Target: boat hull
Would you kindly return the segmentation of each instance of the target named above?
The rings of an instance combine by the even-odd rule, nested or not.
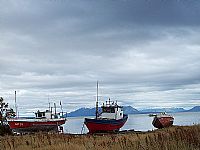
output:
[[[66,120],[63,118],[59,119],[26,119],[28,120],[24,119],[14,119],[8,120],[8,125],[9,123],[10,129],[14,132],[31,132],[48,131],[46,132],[51,131],[58,131],[58,126],[59,126],[65,123]]]
[[[173,125],[174,118],[172,117],[154,117],[153,122],[152,121],[153,126],[159,129],[171,126]]]
[[[120,128],[124,125],[128,118],[128,115],[124,115],[122,119],[117,120],[113,119],[95,119],[85,118],[84,124],[86,125],[89,131],[89,133],[93,133],[110,132],[114,132],[119,131]]]

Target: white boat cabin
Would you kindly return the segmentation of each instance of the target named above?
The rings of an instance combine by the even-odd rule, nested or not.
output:
[[[52,113],[51,111],[47,110],[42,112],[38,110],[39,111],[35,112],[35,117],[38,119],[44,119],[42,118],[49,119],[53,119],[60,118],[60,113]]]
[[[156,115],[156,117],[160,118],[165,117],[165,118],[170,117],[170,118],[173,117],[165,112],[163,112],[161,113]]]
[[[122,108],[124,107],[118,105],[117,102],[111,101],[110,102],[110,98],[108,102],[107,100],[105,105],[103,102],[103,106],[100,108],[102,108],[102,112],[100,114],[98,118],[101,119],[114,119],[118,120],[123,118],[123,112]]]

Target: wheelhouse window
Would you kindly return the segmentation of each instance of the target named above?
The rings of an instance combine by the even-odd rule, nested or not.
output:
[[[36,115],[36,117],[45,117],[45,112],[37,112]]]
[[[102,107],[102,112],[111,113],[115,113],[115,107]]]

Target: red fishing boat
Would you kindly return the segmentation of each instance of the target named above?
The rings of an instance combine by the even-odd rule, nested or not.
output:
[[[66,120],[66,118],[64,118],[60,117],[60,113],[52,113],[52,111],[48,110],[42,112],[38,110],[35,114],[35,117],[21,117],[11,118],[7,118],[7,121],[10,127],[10,128],[13,132],[22,133],[29,132],[46,131],[58,131],[60,126],[60,125],[65,124]]]
[[[154,118],[152,122],[153,126],[159,129],[171,126],[173,125],[174,120],[173,116],[169,115],[165,113],[160,113],[162,114],[156,115],[155,114]]]
[[[106,104],[101,107],[102,109],[102,111],[99,115],[98,110],[98,81],[97,83],[97,94],[96,111],[96,117],[94,118],[85,118],[84,124],[86,125],[89,130],[89,133],[106,132],[114,132],[119,131],[120,128],[124,125],[128,118],[128,116],[129,115],[123,114],[122,106],[120,106],[116,103],[118,102],[113,102],[109,100],[110,101],[106,101]]]

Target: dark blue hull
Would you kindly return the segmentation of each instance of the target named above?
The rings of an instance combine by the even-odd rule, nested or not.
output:
[[[113,119],[95,119],[85,118],[85,121],[84,122],[88,129],[89,129],[89,133],[104,132],[112,132],[119,131],[120,128],[124,125],[128,118],[128,115],[124,115],[122,119],[117,120]]]

